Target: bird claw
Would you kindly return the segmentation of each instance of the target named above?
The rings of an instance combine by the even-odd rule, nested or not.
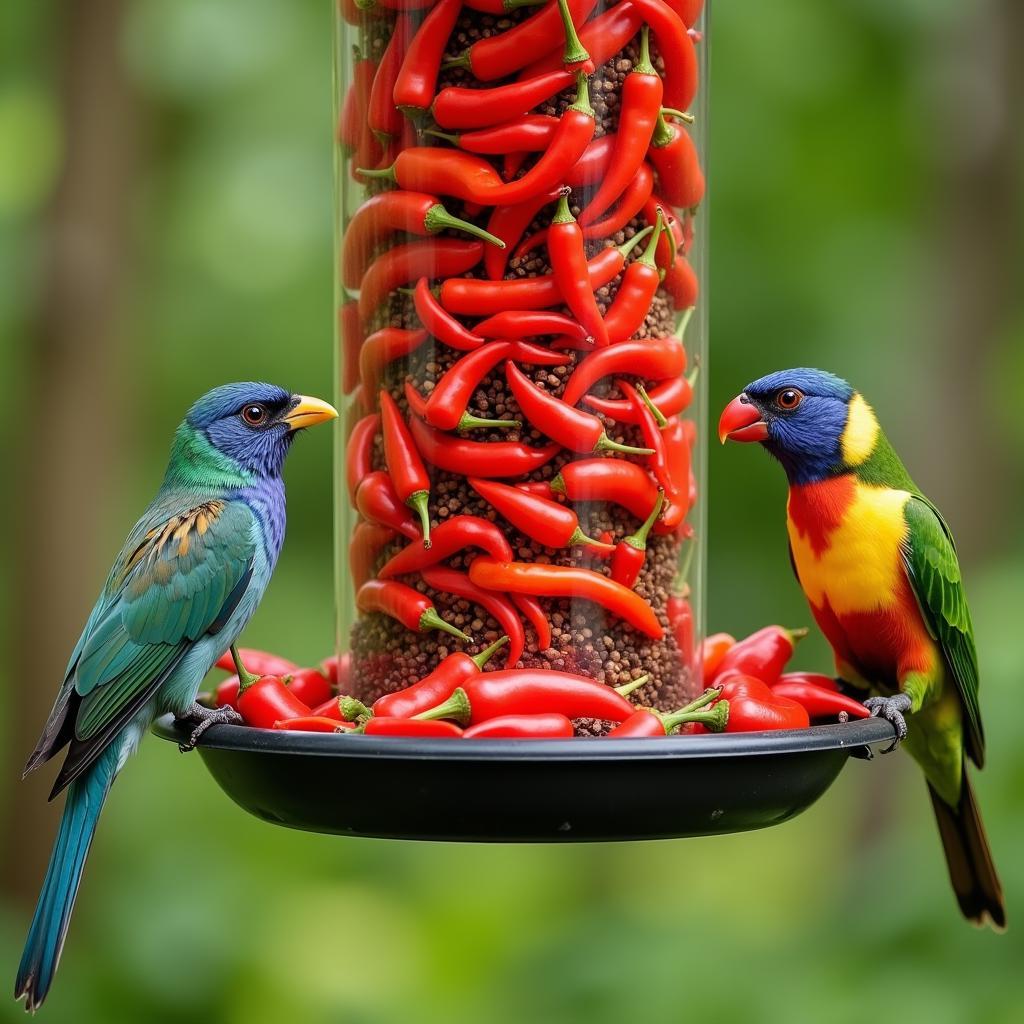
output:
[[[179,744],[180,752],[187,753],[194,749],[201,737],[207,729],[214,725],[223,724],[242,724],[243,720],[241,715],[231,707],[226,705],[211,709],[197,703],[193,703],[183,716],[176,717],[176,721],[186,723],[198,723],[191,733],[188,740]]]
[[[883,754],[894,751],[906,737],[908,729],[904,715],[911,710],[911,700],[907,694],[900,693],[890,697],[871,697],[863,702],[865,707],[869,710],[871,717],[882,717],[894,726],[896,734],[893,744],[881,751]]]

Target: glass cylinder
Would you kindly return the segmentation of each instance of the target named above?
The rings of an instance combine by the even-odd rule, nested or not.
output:
[[[341,0],[336,27],[337,398],[344,422],[336,461],[338,651],[351,651],[350,691],[366,703],[422,679],[452,652],[489,653],[487,668],[534,668],[584,675],[613,686],[644,680],[630,696],[639,705],[675,709],[699,693],[704,600],[707,319],[707,216],[703,167],[707,122],[707,33],[703,0],[546,0]],[[600,734],[600,722],[578,720],[579,734]]]

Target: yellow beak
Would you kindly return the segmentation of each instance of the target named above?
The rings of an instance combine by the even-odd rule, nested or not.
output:
[[[299,395],[296,403],[283,418],[283,422],[287,423],[291,431],[302,429],[337,418],[339,414],[334,407],[320,399]]]

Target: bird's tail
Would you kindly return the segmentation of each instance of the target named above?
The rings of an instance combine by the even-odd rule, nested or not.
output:
[[[929,784],[929,789],[946,858],[951,882],[962,913],[967,919],[980,926],[984,925],[987,917],[995,929],[1000,930],[1006,928],[1006,915],[1002,888],[993,860],[978,806],[965,770],[958,807],[948,805]]]
[[[79,778],[69,788],[57,836],[26,941],[15,985],[15,999],[25,997],[27,1011],[35,1011],[45,999],[57,968],[88,853],[102,806],[118,767],[118,745],[114,744]]]

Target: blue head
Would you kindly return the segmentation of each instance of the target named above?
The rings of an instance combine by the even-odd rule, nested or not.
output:
[[[866,459],[873,449],[879,433],[877,421],[866,402],[846,381],[820,369],[797,368],[767,375],[752,383],[724,409],[719,426],[720,440],[758,441],[783,464],[791,483],[811,483],[848,471]]]
[[[244,471],[263,476],[278,476],[295,435],[299,430],[337,417],[333,407],[318,399],[291,393],[274,385],[258,382],[240,382],[220,386],[203,395],[188,412],[181,430],[206,441],[220,456],[224,456]]]

